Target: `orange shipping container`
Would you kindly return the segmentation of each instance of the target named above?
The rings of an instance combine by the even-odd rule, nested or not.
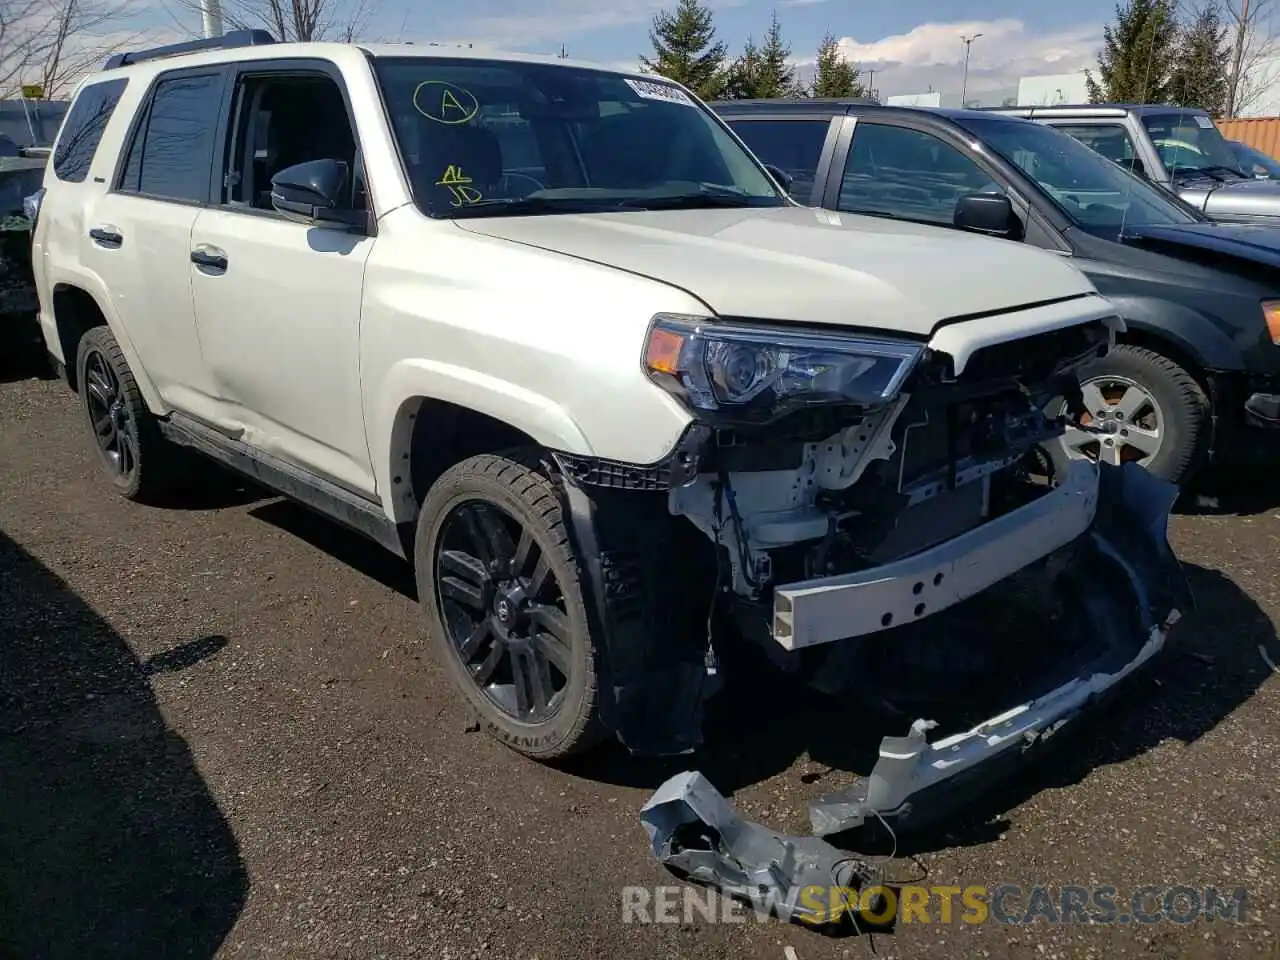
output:
[[[1280,117],[1252,117],[1227,120],[1221,119],[1214,121],[1226,139],[1242,142],[1280,161]]]

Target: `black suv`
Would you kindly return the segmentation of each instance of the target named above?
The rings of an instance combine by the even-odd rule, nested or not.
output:
[[[763,162],[776,169],[797,201],[832,211],[901,219],[976,232],[1035,245],[1071,258],[1123,315],[1128,328],[1117,347],[1091,365],[1083,383],[1089,412],[1068,432],[1062,454],[1142,464],[1160,476],[1182,483],[1219,452],[1257,452],[1280,425],[1280,229],[1214,223],[1186,204],[1048,126],[987,112],[885,107],[850,101],[726,101],[712,106]],[[923,278],[931,265],[920,263]]]

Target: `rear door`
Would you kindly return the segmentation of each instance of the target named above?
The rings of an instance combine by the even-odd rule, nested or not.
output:
[[[209,199],[212,161],[227,73],[221,66],[168,71],[155,78],[125,140],[110,189],[95,201],[81,235],[81,262],[103,277],[114,308],[148,375],[167,407],[209,417],[212,385],[207,374],[194,321],[189,255],[190,233],[198,215]]]
[[[749,115],[723,118],[761,162],[777,167],[794,178],[789,192],[795,200],[806,205],[819,205],[822,197],[821,185],[825,180],[835,148],[841,117],[820,116]]]

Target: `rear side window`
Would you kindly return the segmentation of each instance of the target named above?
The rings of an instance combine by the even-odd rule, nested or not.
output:
[[[135,128],[119,190],[143,194],[153,198],[189,202],[208,201],[211,170],[224,82],[223,73],[173,75],[159,80],[144,115]]]
[[[798,120],[729,120],[730,126],[762,162],[776,166],[794,178],[790,193],[799,201],[808,202],[813,189],[818,165],[830,124],[829,120],[819,119]]]
[[[70,182],[82,182],[86,177],[106,126],[127,85],[127,79],[121,78],[94,83],[83,87],[66,120],[53,153],[52,163],[55,176],[60,180]]]

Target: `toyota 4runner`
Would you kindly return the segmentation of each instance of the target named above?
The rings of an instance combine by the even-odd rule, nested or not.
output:
[[[1006,688],[994,717],[926,737],[929,717],[885,741],[865,804],[880,814],[901,813],[909,796],[1041,739],[1157,651],[1186,597],[1163,531],[1175,488],[1139,470],[1077,461],[1053,478],[1034,472],[1035,451],[1064,428],[1040,412],[1054,396],[1080,404],[1074,366],[1105,350],[1120,322],[1082,274],[1055,256],[992,239],[799,207],[718,118],[678,84],[560,61],[403,46],[278,43],[245,33],[116,57],[78,88],[35,207],[34,254],[42,329],[50,353],[82,400],[86,429],[111,485],[127,499],[153,500],[177,481],[192,450],[221,462],[363,533],[413,563],[428,628],[442,665],[495,736],[534,758],[558,758],[613,734],[635,752],[678,754],[698,745],[703,702],[721,680],[725,651],[758,643],[783,667],[830,690],[850,689],[885,664],[898,684],[953,669],[957,650],[925,645],[915,628],[1019,575],[1034,574],[1069,611],[1065,632],[1018,639],[1033,681]]]

